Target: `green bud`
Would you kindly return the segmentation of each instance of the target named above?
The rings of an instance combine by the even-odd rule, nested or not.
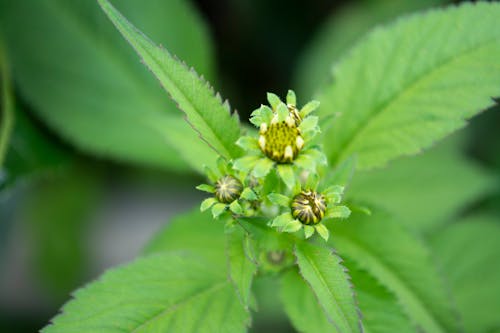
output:
[[[322,220],[325,215],[326,209],[326,201],[325,197],[321,194],[311,190],[304,190],[294,197],[291,204],[292,216],[297,219],[302,223],[306,225],[316,225]]]
[[[239,180],[232,176],[226,175],[221,178],[216,182],[215,187],[215,195],[219,202],[228,204],[239,198],[243,190],[243,185]]]

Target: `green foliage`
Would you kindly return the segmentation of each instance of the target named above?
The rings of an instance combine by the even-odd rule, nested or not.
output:
[[[3,46],[0,42],[0,94],[1,98],[0,111],[0,168],[3,164],[13,125],[14,119],[13,110],[14,106],[12,93],[10,85],[10,77],[6,59],[4,53]]]
[[[85,270],[88,266],[85,239],[82,235],[88,230],[88,214],[99,198],[99,187],[98,178],[84,169],[70,168],[61,171],[56,175],[47,175],[32,180],[19,207],[20,214],[17,219],[26,231],[31,242],[30,256],[34,269],[33,274],[38,277],[44,288],[50,292],[58,302],[65,299],[70,291],[87,278]]]
[[[52,0],[48,1],[0,1],[0,29],[5,39],[6,49],[12,64],[13,76],[23,97],[33,106],[35,111],[47,125],[63,138],[85,152],[129,162],[181,171],[187,170],[185,160],[198,171],[202,171],[199,159],[203,158],[208,163],[214,159],[210,150],[196,138],[195,133],[185,122],[173,103],[166,98],[162,90],[122,39],[94,1],[77,1]],[[170,50],[195,66],[203,74],[213,78],[212,51],[206,31],[199,18],[189,5],[183,0],[165,2],[158,0],[139,2],[131,0],[118,0],[117,5],[154,38],[169,46]]]
[[[187,120],[205,142],[209,145],[219,154],[225,158],[229,159],[237,157],[240,149],[234,144],[240,135],[239,122],[236,114],[232,115],[228,103],[222,103],[221,96],[215,94],[212,88],[194,71],[170,54],[167,50],[157,46],[131,24],[106,0],[99,0],[100,5],[124,37],[134,48],[145,64],[157,78],[181,110],[185,112]]]
[[[370,216],[360,213],[354,214],[347,223],[337,223],[332,229],[332,244],[338,251],[340,255],[346,257],[355,262],[362,269],[367,271],[389,290],[394,293],[405,312],[416,326],[427,332],[446,332],[457,331],[457,321],[453,314],[451,305],[439,275],[431,259],[429,250],[415,237],[387,215],[375,212]]]
[[[449,226],[445,227],[443,231],[432,236],[433,251],[449,286],[451,292],[455,301],[466,331],[472,333],[491,332],[500,327],[500,320],[498,313],[500,306],[500,269],[498,262],[500,251],[498,244],[500,237],[500,228],[498,216],[479,215],[469,217]]]
[[[375,26],[386,22],[398,16],[446,2],[442,0],[400,0],[396,1],[381,1],[347,2],[321,25],[320,29],[300,59],[296,72],[294,84],[300,95],[308,98],[313,97],[319,88],[324,86],[333,79],[333,69],[336,63],[355,43]]]
[[[387,28],[375,30],[336,67],[334,83],[322,92],[322,121],[307,115],[320,104],[312,101],[299,110],[295,93],[289,90],[284,104],[276,94],[268,93],[269,105],[253,111],[251,121],[260,130],[241,137],[238,118],[203,79],[162,47],[158,47],[123,17],[107,0],[97,0],[104,11],[185,114],[188,121],[208,145],[202,149],[177,146],[195,166],[217,158],[217,170],[205,169],[211,183],[196,187],[212,196],[201,203],[201,211],[213,207],[211,215],[196,210],[178,217],[147,246],[144,257],[129,265],[109,272],[98,281],[79,291],[43,332],[196,332],[245,332],[250,324],[250,309],[257,309],[263,293],[252,294],[254,281],[281,280],[280,297],[287,315],[298,330],[305,332],[456,332],[462,329],[442,276],[446,276],[468,329],[484,331],[496,328],[499,303],[486,292],[498,289],[498,273],[493,260],[498,257],[498,226],[492,222],[464,223],[440,229],[459,214],[462,207],[489,193],[492,176],[460,154],[455,141],[417,158],[395,162],[385,170],[354,174],[355,169],[362,170],[380,166],[399,156],[415,154],[465,124],[466,120],[493,103],[489,98],[498,94],[500,42],[499,28],[500,5],[492,3],[469,4],[407,17]],[[323,134],[330,167],[326,163],[323,147],[313,138],[330,115],[342,113]],[[434,252],[414,232],[433,231]],[[478,293],[471,293],[478,285],[476,272],[492,277]],[[471,235],[485,242],[464,255],[459,252],[470,245]],[[343,206],[344,186],[349,190],[353,205]],[[492,311],[481,311],[481,302],[486,300]]]
[[[366,272],[356,268],[355,264],[346,262],[346,266],[355,288],[356,295],[363,320],[363,326],[365,331],[369,332],[378,333],[393,332],[404,333],[411,332],[416,333],[417,331],[403,311],[397,302],[396,297],[385,288],[375,279]]]
[[[250,239],[248,234],[241,228],[231,228],[226,237],[226,248],[228,264],[229,278],[235,286],[239,297],[243,305],[248,309],[250,304],[251,296],[251,288],[254,276],[257,272],[257,268],[254,251],[252,248],[252,242]]]
[[[309,285],[300,275],[298,271],[294,269],[284,274],[281,280],[281,285],[280,294],[283,305],[287,314],[294,326],[298,331],[306,333],[326,332],[336,332],[338,331],[332,323],[328,319],[323,309],[318,302],[316,297]]]
[[[398,222],[420,231],[429,231],[457,216],[464,207],[492,192],[493,177],[491,173],[475,163],[467,159],[460,153],[440,145],[426,153],[410,159],[403,159],[392,162],[387,168],[357,173],[353,179],[348,192],[351,198],[372,203],[390,212],[397,217]],[[412,195],[407,195],[410,188]]]
[[[74,299],[64,306],[61,314],[53,319],[53,323],[41,331],[45,333],[66,332],[93,332],[98,331],[103,333],[120,332],[198,332],[202,329],[207,332],[244,332],[249,317],[241,305],[231,284],[227,279],[225,269],[214,264],[201,262],[199,257],[185,253],[163,253],[139,259],[123,267],[107,272],[101,279],[86,287],[75,292]]]
[[[354,292],[350,284],[349,279],[344,267],[340,263],[341,259],[332,252],[332,250],[324,247],[316,246],[304,242],[296,244],[295,253],[297,259],[297,263],[301,274],[307,282],[317,298],[320,305],[335,328],[334,332],[361,332],[361,321],[358,315],[354,298]]]
[[[463,127],[468,119],[480,111],[493,105],[492,97],[499,95],[500,69],[496,64],[500,50],[500,31],[498,27],[500,4],[481,2],[414,15],[398,21],[387,28],[376,29],[362,41],[334,69],[334,83],[325,88],[319,98],[322,104],[320,112],[323,117],[340,114],[325,133],[325,145],[327,156],[333,166],[352,155],[357,155],[357,166],[359,170],[382,166],[388,161],[403,155],[413,155],[457,129]]]

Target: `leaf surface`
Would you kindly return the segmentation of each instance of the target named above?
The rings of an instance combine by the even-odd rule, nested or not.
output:
[[[490,332],[496,328],[500,327],[500,319],[498,315],[500,311],[500,268],[498,261],[500,250],[498,241],[500,237],[500,221],[498,216],[480,215],[474,215],[450,225],[435,233],[430,237],[431,239],[436,259],[446,277],[461,316],[466,331],[471,333]]]
[[[314,293],[306,282],[302,277],[297,270],[291,270],[283,275],[281,281],[280,296],[287,315],[296,329],[300,332],[308,333],[325,332],[337,332],[336,328],[328,319],[324,311],[320,305]]]
[[[365,270],[396,296],[400,304],[415,326],[426,332],[454,332],[458,330],[458,320],[452,310],[451,302],[445,291],[444,285],[430,256],[430,252],[427,247],[388,215],[373,210],[371,217],[361,213],[353,213],[345,223],[337,223],[331,229],[331,243],[338,251],[340,255],[349,259],[356,263],[361,269]]]
[[[107,272],[99,280],[76,292],[73,299],[64,306],[61,314],[55,317],[51,324],[41,331],[45,333],[66,332],[100,332],[105,333],[122,332],[245,332],[248,315],[238,300],[233,288],[227,278],[225,269],[203,262],[199,257],[187,254],[171,253],[163,253],[141,258],[130,264]]]
[[[376,25],[385,23],[397,16],[443,3],[443,0],[423,0],[419,1],[409,0],[399,0],[401,1],[349,2],[343,5],[341,9],[333,11],[322,25],[310,44],[299,58],[294,86],[302,98],[312,98],[318,89],[327,85],[332,78],[332,69],[341,56],[354,45],[356,41]]]
[[[106,0],[97,0],[107,15],[123,36],[132,46],[145,64],[157,78],[181,110],[185,112],[188,121],[199,134],[201,138],[217,152],[225,158],[230,159],[238,156],[239,150],[235,143],[239,137],[240,131],[237,114],[232,115],[228,103],[223,103],[221,97],[213,91],[209,84],[194,71],[170,54],[166,49],[157,46],[129,22]]]
[[[469,3],[405,17],[384,28],[376,29],[360,42],[334,69],[334,82],[318,97],[322,104],[319,112],[323,117],[340,113],[329,129],[325,131],[325,145],[329,161],[335,165],[356,153],[358,170],[382,166],[390,160],[405,155],[413,155],[466,124],[466,120],[494,104],[492,97],[500,96],[500,67],[497,62],[500,55],[500,3],[479,2],[474,4]]]
[[[86,153],[130,163],[186,172],[188,165],[202,173],[202,163],[215,161],[214,152],[196,137],[196,132],[182,119],[182,115],[164,93],[161,88],[106,17],[95,1],[83,1],[50,0],[33,2],[15,1],[0,1],[0,28],[5,39],[6,49],[12,63],[13,77],[22,96],[46,125],[64,139]],[[212,78],[213,62],[212,51],[206,30],[195,10],[184,0],[163,1],[159,0],[115,0],[116,5],[154,39],[169,46],[170,50],[187,61],[205,75]]]
[[[242,228],[237,226],[230,232],[226,234],[226,252],[229,276],[229,278],[233,284],[242,303],[245,308],[249,309],[250,305],[252,284],[254,277],[257,272],[257,264],[254,262],[252,245],[249,235],[244,232]]]
[[[307,242],[300,242],[296,244],[295,253],[301,274],[314,293],[319,303],[327,315],[328,319],[334,326],[336,332],[361,332],[361,323],[358,311],[355,304],[354,293],[345,269],[341,264],[341,260],[331,249],[314,245]]]
[[[446,141],[446,146],[440,145],[423,154],[410,158],[393,161],[387,168],[358,172],[354,177],[347,193],[348,198],[375,204],[397,217],[398,223],[402,223],[416,230],[428,232],[448,221],[462,212],[464,208],[491,193],[494,188],[494,180],[493,175],[479,165],[468,159],[458,152],[458,147],[450,146]]]

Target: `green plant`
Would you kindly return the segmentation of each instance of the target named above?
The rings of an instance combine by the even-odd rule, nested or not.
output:
[[[148,245],[143,256],[131,264],[107,272],[101,279],[77,291],[44,332],[246,332],[261,300],[252,287],[254,280],[269,277],[280,281],[279,293],[285,312],[297,330],[305,332],[458,332],[464,327],[472,333],[498,328],[498,299],[490,296],[479,311],[466,288],[480,288],[478,278],[460,275],[456,270],[465,269],[496,277],[500,274],[486,254],[493,252],[499,227],[490,216],[475,216],[452,226],[441,225],[457,210],[445,198],[453,195],[459,204],[490,187],[490,174],[481,174],[457,189],[466,193],[434,193],[437,175],[456,184],[466,166],[453,145],[436,148],[405,165],[406,159],[387,163],[405,155],[415,155],[466,124],[467,120],[482,110],[494,106],[500,83],[500,5],[496,3],[467,4],[406,17],[389,26],[372,31],[334,67],[333,82],[323,86],[315,101],[305,103],[290,89],[283,101],[275,94],[267,94],[269,104],[253,111],[250,121],[258,130],[239,123],[238,117],[201,77],[165,49],[154,44],[122,16],[107,0],[98,0],[101,7],[173,99],[201,140],[188,139],[187,130],[166,134],[172,155],[179,151],[185,160],[167,159],[145,151],[130,156],[118,148],[111,151],[116,156],[177,169],[187,164],[206,175],[209,182],[197,188],[210,194],[198,209],[177,218]],[[176,116],[164,120],[150,113],[140,131],[162,130],[168,119],[178,125]],[[413,171],[425,167],[431,174],[427,183],[404,178]],[[494,277],[482,287],[493,295],[499,293]],[[473,239],[481,239],[479,246],[468,248],[466,256],[457,255]],[[100,151],[99,143],[91,138],[84,143]],[[147,133],[141,148],[154,141]],[[419,205],[410,212],[411,202],[417,196]],[[398,181],[386,175],[404,174]],[[441,229],[424,240],[419,237]]]

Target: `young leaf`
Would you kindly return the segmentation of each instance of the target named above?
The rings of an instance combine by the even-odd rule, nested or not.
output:
[[[189,171],[188,165],[202,173],[202,165],[215,162],[214,152],[196,137],[196,133],[185,121],[173,102],[169,100],[155,79],[137,59],[136,55],[127,45],[95,1],[78,1],[52,0],[30,2],[18,1],[12,2],[0,1],[0,25],[19,92],[42,121],[64,139],[84,152],[131,163],[184,172]],[[163,1],[159,0],[138,1],[132,0],[116,0],[116,4],[142,28],[157,41],[169,45],[170,50],[194,66],[203,74],[212,77],[213,71],[213,54],[207,30],[198,14],[186,0]]]
[[[478,215],[467,218],[445,228],[431,237],[434,252],[436,256],[436,260],[445,275],[465,327],[465,331],[472,333],[491,332],[496,328],[500,327],[500,297],[500,268],[498,261],[500,250],[498,243],[500,236],[500,228],[498,216]]]
[[[3,46],[0,40],[0,112],[0,167],[1,169],[6,154],[9,141],[12,130],[14,119],[13,109],[14,107],[13,97],[10,85],[10,78],[7,63],[3,50]]]
[[[185,112],[188,121],[195,130],[199,133],[200,137],[218,153],[224,157],[229,159],[237,157],[239,153],[239,147],[235,144],[240,135],[239,121],[236,114],[232,115],[228,104],[222,102],[221,96],[215,94],[213,90],[194,70],[189,68],[170,54],[167,50],[157,46],[130,23],[106,0],[97,0],[102,8],[116,27],[135,50],[145,64],[157,78],[181,110]]]
[[[347,193],[348,197],[377,205],[396,216],[399,222],[419,231],[429,231],[452,218],[462,211],[463,207],[472,203],[490,193],[494,188],[494,182],[491,174],[472,161],[468,160],[455,151],[444,150],[445,147],[436,147],[426,153],[409,159],[403,159],[392,162],[388,168],[357,173],[353,180]]]
[[[355,304],[354,293],[345,269],[341,264],[341,259],[333,253],[331,249],[314,245],[307,242],[298,242],[295,248],[295,253],[300,272],[303,277],[307,282],[314,293],[319,303],[325,312],[329,320],[335,327],[335,332],[361,332],[361,322],[358,311]]]
[[[240,303],[226,275],[226,270],[222,267],[206,263],[197,256],[175,253],[162,253],[141,258],[130,264],[107,272],[97,281],[75,292],[74,298],[64,306],[61,314],[52,319],[52,324],[43,329],[42,333],[71,332],[100,332],[104,333],[141,332],[198,332],[202,330],[208,332],[245,332],[248,321],[248,315]]]
[[[331,244],[338,250],[339,254],[355,262],[360,268],[365,270],[374,277],[389,290],[394,293],[404,310],[415,326],[426,332],[455,332],[459,330],[457,320],[454,314],[444,287],[430,257],[430,253],[426,247],[387,215],[373,210],[371,217],[361,213],[355,213],[350,217],[348,222],[335,224],[331,229],[332,233]]]
[[[500,56],[500,3],[479,2],[474,4],[466,3],[459,6],[410,16],[382,29],[375,30],[343,59],[334,70],[335,82],[324,90],[319,99],[322,105],[319,111],[322,117],[337,113],[342,114],[325,133],[327,155],[332,165],[336,165],[353,154],[357,154],[357,169],[367,169],[384,165],[388,161],[403,155],[413,155],[466,124],[466,120],[494,104],[492,97],[500,95],[500,68],[497,64]]]
[[[293,325],[298,331],[306,333],[315,333],[320,332],[325,333],[332,332],[338,332],[334,325],[328,319],[323,309],[320,305],[314,293],[309,286],[306,281],[302,278],[297,270],[293,269],[284,274],[281,280],[280,296],[285,310]]]
[[[257,266],[251,257],[251,253],[247,253],[251,250],[250,236],[243,231],[239,226],[235,226],[226,236],[226,248],[229,274],[229,278],[235,287],[243,306],[248,310],[250,304],[251,292],[251,288],[254,276],[257,272]]]

